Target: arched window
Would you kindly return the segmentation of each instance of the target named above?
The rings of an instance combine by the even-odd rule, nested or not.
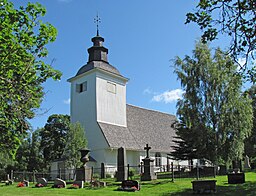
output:
[[[155,166],[159,166],[157,167],[161,166],[161,153],[157,152],[156,154],[155,152]]]

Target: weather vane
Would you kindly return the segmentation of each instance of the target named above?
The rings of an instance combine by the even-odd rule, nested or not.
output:
[[[96,23],[97,31],[97,36],[99,36],[99,23],[101,23],[101,20],[98,14],[98,12],[96,18],[94,18],[94,23]]]

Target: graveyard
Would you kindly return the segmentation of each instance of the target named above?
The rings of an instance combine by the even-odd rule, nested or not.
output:
[[[84,188],[80,189],[71,189],[72,184],[67,183],[66,188],[52,188],[53,182],[49,182],[46,187],[39,188],[35,188],[36,183],[30,183],[29,187],[17,187],[18,181],[11,185],[7,186],[1,181],[0,188],[0,195],[10,196],[13,195],[46,195],[50,196],[57,195],[129,195],[133,194],[140,195],[193,195],[192,187],[191,184],[192,178],[187,178],[177,179],[173,182],[169,179],[161,179],[149,181],[141,181],[140,184],[141,188],[140,191],[130,192],[116,191],[121,186],[121,182],[117,182],[112,178],[108,178],[104,180],[108,186],[99,188],[93,187],[88,183],[85,183]],[[216,178],[206,178],[209,179],[215,179],[217,182],[217,191],[214,195],[256,195],[256,175],[255,171],[253,172],[246,172],[245,175],[246,182],[242,184],[228,184],[228,180],[226,175],[220,176],[216,176]],[[139,179],[139,176],[135,176],[134,179]]]
[[[0,188],[1,195],[64,195],[127,195],[131,194],[144,195],[189,195],[210,193],[216,195],[254,195],[256,192],[256,170],[246,167],[245,163],[240,171],[238,164],[235,169],[219,169],[221,167],[200,165],[199,164],[186,166],[184,165],[174,165],[173,162],[160,172],[155,172],[155,168],[149,156],[150,147],[147,143],[144,149],[146,154],[142,164],[136,167],[126,163],[124,148],[118,148],[117,164],[117,169],[114,176],[105,173],[109,170],[103,164],[99,174],[96,168],[90,167],[86,165],[89,161],[89,149],[84,149],[80,150],[81,154],[81,159],[82,165],[74,170],[76,174],[75,178],[69,178],[63,173],[59,172],[57,178],[51,179],[51,173],[21,172],[11,171],[11,174],[6,174],[6,180],[1,181]]]

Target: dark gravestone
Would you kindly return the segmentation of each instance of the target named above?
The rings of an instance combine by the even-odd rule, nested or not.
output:
[[[235,160],[237,161],[232,161],[232,163],[233,171],[238,172],[240,171],[241,173],[243,171],[242,160]]]
[[[192,184],[193,192],[196,193],[205,193],[216,192],[216,180],[196,180],[191,182]]]
[[[148,145],[147,143],[145,148],[144,148],[146,151],[146,158],[142,160],[144,164],[144,171],[141,176],[141,181],[150,181],[157,178],[157,177],[154,172],[153,170],[154,166],[153,164],[154,160],[149,157],[149,150],[152,148],[148,146]]]
[[[92,168],[87,166],[83,168],[77,168],[76,171],[76,179],[74,179],[78,181],[91,182],[92,178]]]
[[[54,183],[53,188],[65,188],[66,186],[66,182],[64,180],[57,178],[54,180]]]
[[[118,148],[117,161],[117,167],[116,180],[119,182],[126,180],[127,180],[127,171],[125,167],[127,165],[126,156],[126,151],[125,149],[121,147],[122,148]]]
[[[144,173],[143,172],[143,162],[141,162],[139,166],[140,168],[140,174]]]
[[[227,173],[227,167],[224,165],[220,165],[219,168],[219,175],[226,175]]]
[[[80,150],[81,154],[81,159],[79,160],[83,163],[81,167],[76,169],[76,181],[79,181],[90,182],[91,180],[92,169],[91,168],[86,166],[86,164],[89,160],[89,154],[87,154],[91,151],[88,149],[82,149]]]
[[[245,183],[245,174],[243,173],[231,173],[229,174],[228,175],[228,184],[240,184]]]
[[[254,170],[256,168],[256,164],[253,162],[249,165],[251,165],[251,169]]]
[[[44,178],[38,178],[37,181],[38,186],[40,184],[44,187],[46,187],[48,183],[46,179]]]
[[[169,157],[167,157],[167,172],[170,172],[170,168]]]
[[[138,181],[132,180],[124,180],[126,181],[122,181],[121,187],[117,189],[120,191],[133,191],[131,192],[135,191],[140,190],[140,186]]]
[[[25,180],[23,182],[27,188],[28,186],[29,188],[29,181]]]
[[[101,163],[101,179],[107,178],[106,177],[105,171],[105,167],[104,163]]]

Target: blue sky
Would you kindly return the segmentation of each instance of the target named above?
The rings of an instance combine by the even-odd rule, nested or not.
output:
[[[81,66],[87,63],[88,59],[87,48],[92,46],[91,38],[96,35],[96,27],[94,19],[98,11],[101,21],[99,28],[101,36],[105,39],[104,46],[109,49],[108,60],[113,65],[121,72],[121,74],[129,79],[127,86],[127,103],[146,108],[160,111],[172,114],[176,114],[176,101],[181,95],[180,84],[175,74],[173,74],[172,59],[176,56],[184,57],[186,55],[191,55],[195,43],[199,38],[201,33],[198,27],[194,24],[184,25],[186,13],[193,11],[197,1],[179,0],[36,0],[38,1],[30,0],[30,2],[39,2],[47,8],[47,13],[43,20],[52,24],[58,29],[58,35],[57,40],[53,43],[48,45],[49,55],[45,60],[49,63],[54,59],[53,67],[63,72],[62,80],[56,82],[50,79],[44,85],[46,95],[36,118],[30,121],[34,129],[38,127],[43,127],[48,117],[52,114],[69,114],[70,108],[69,102],[70,92],[70,85],[66,79],[73,77]],[[26,0],[13,0],[14,6],[25,5],[28,1]],[[224,48],[226,43],[224,39],[213,43],[216,45],[221,44]]]

